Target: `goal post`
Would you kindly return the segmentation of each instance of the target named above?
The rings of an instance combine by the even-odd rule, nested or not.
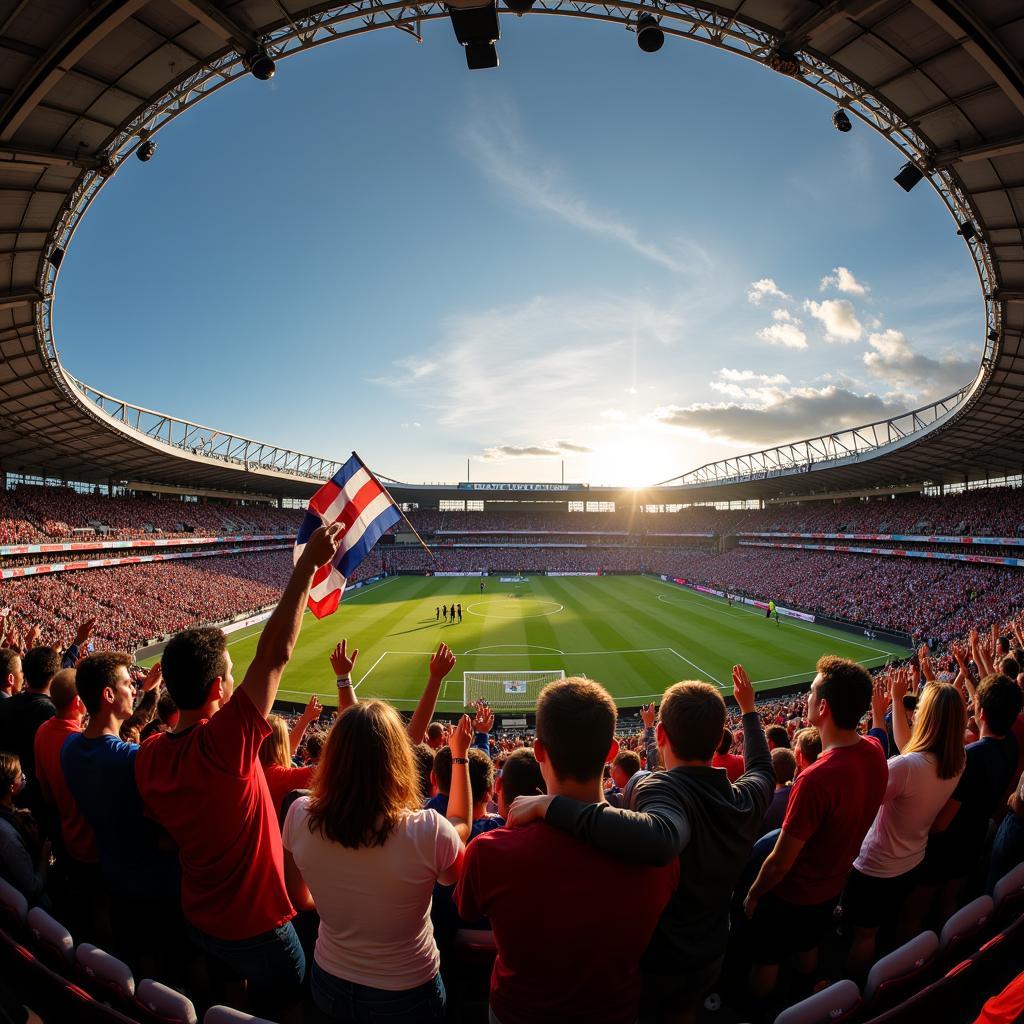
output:
[[[522,709],[534,707],[541,690],[548,683],[566,678],[564,670],[514,670],[510,671],[467,671],[463,673],[464,691],[464,706],[471,707],[478,699],[483,699],[491,707],[497,709]]]

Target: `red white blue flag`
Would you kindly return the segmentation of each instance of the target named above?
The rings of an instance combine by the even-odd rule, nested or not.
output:
[[[390,496],[354,453],[329,482],[324,485],[311,499],[294,547],[294,558],[296,562],[312,534],[319,526],[340,523],[345,526],[338,551],[332,562],[318,569],[313,579],[308,606],[318,619],[336,612],[348,579],[385,532],[402,519],[401,513]]]

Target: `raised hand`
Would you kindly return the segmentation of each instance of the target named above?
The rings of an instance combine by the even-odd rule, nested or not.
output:
[[[746,671],[742,665],[735,665],[732,670],[733,688],[734,697],[743,714],[753,711],[755,707],[755,700],[753,686]]]
[[[926,644],[922,644],[918,650],[918,658],[922,675],[926,681],[934,681],[934,675],[929,650]]]
[[[477,707],[476,715],[473,722],[474,731],[478,733],[490,733],[494,725],[494,715],[492,710],[485,704],[481,702]]]
[[[319,719],[323,711],[323,707],[317,695],[313,694],[310,698],[303,713],[302,717],[308,722],[313,722]]]
[[[162,680],[162,665],[159,661],[154,663],[148,671],[143,680],[141,686],[143,693],[148,692],[159,686]]]
[[[300,557],[300,562],[303,562],[307,571],[311,568],[318,568],[332,561],[340,545],[343,533],[346,528],[345,524],[338,523],[330,526],[321,526],[314,531],[307,542]]]
[[[902,707],[903,703],[903,699],[907,694],[910,688],[910,673],[905,669],[899,669],[892,677],[890,683],[890,689],[891,697],[894,708],[898,706]]]
[[[94,616],[83,621],[78,628],[74,640],[74,644],[80,648],[86,644],[90,638],[97,622],[97,618]]]
[[[35,646],[42,634],[42,627],[38,624],[33,624],[26,637],[26,648],[30,649]]]
[[[640,714],[645,729],[654,727],[657,711],[656,705],[652,702],[650,705],[641,706]]]
[[[447,742],[453,757],[465,758],[473,739],[474,732],[473,721],[468,714],[463,714],[456,727],[447,738]]]
[[[437,650],[430,660],[429,665],[429,675],[432,682],[437,682],[443,679],[449,674],[456,664],[456,658],[454,654],[446,644],[440,643]]]
[[[347,639],[343,639],[330,654],[330,662],[337,677],[342,678],[350,675],[358,657],[359,651],[355,648],[350,655],[347,649]]]

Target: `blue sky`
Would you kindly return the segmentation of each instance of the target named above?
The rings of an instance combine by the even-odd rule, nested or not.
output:
[[[952,391],[975,374],[983,331],[981,294],[967,250],[938,199],[924,183],[907,195],[892,182],[901,156],[861,122],[842,136],[829,123],[833,107],[815,93],[754,64],[699,44],[669,39],[660,54],[644,55],[624,29],[551,17],[503,18],[499,71],[469,73],[447,23],[429,24],[422,46],[399,31],[382,31],[282,61],[271,84],[247,80],[223,90],[158,134],[155,159],[125,164],[96,200],[62,267],[55,318],[58,344],[69,370],[96,387],[142,405],[316,454],[342,458],[353,448],[382,473],[410,481],[463,480],[468,457],[476,480],[557,480],[564,458],[566,479],[605,483],[653,483],[718,458],[878,418]]]

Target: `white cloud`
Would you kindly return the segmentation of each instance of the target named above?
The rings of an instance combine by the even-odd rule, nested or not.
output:
[[[825,326],[827,340],[846,343],[858,341],[863,333],[863,327],[857,318],[852,303],[844,299],[834,300],[830,299],[817,302],[808,299],[804,303],[804,309]]]
[[[554,163],[531,150],[518,127],[515,108],[507,104],[499,111],[489,109],[486,115],[467,118],[462,134],[462,141],[482,172],[518,203],[554,216],[580,230],[616,241],[641,256],[677,274],[688,275],[705,272],[713,268],[713,260],[707,251],[693,240],[677,238],[666,244],[653,242],[646,234],[613,214],[593,209],[586,199],[574,193],[572,185],[563,180],[563,174]]]
[[[558,440],[533,444],[504,444],[491,446],[485,449],[482,456],[485,460],[494,461],[523,458],[542,458],[555,457],[567,454],[589,454],[593,452],[592,448],[569,441]]]
[[[620,409],[614,408],[602,410],[599,414],[601,418],[614,422],[622,422],[626,420],[626,413]]]
[[[764,388],[760,394],[747,400],[725,403],[697,403],[685,406],[667,406],[656,410],[655,415],[662,424],[686,429],[710,438],[751,445],[773,445],[852,427],[905,411],[903,404],[874,394],[859,394],[831,384],[823,387]]]
[[[841,292],[861,296],[866,295],[869,290],[867,286],[857,281],[853,274],[845,267],[840,266],[833,269],[832,275],[827,275],[821,279],[820,288],[823,291],[830,287],[834,287]]]
[[[774,280],[770,278],[763,278],[752,283],[747,292],[747,301],[758,306],[764,298],[771,297],[785,300],[791,298],[779,288]]]
[[[787,322],[777,322],[757,331],[757,337],[773,345],[796,349],[807,349],[807,339],[806,335],[797,322]]]
[[[735,382],[758,382],[762,384],[778,385],[790,383],[785,374],[765,375],[749,369],[739,370],[728,368],[723,368],[717,371],[717,375],[722,379]]]
[[[624,375],[636,364],[642,373],[645,359],[654,351],[652,366],[661,372],[664,362],[663,348],[672,347],[682,335],[685,321],[671,308],[659,306],[644,296],[610,297],[554,295],[534,298],[521,305],[505,305],[446,318],[440,326],[440,335],[429,353],[412,366],[407,358],[397,361],[394,372],[375,377],[371,382],[401,393],[404,415],[427,420],[423,406],[430,409],[437,424],[488,436],[500,435],[515,440],[537,437],[572,437],[582,425],[598,423],[602,412],[622,405]]]
[[[892,328],[883,332],[870,334],[867,339],[870,351],[863,353],[864,365],[872,376],[884,380],[893,388],[902,387],[927,400],[943,397],[974,378],[978,368],[978,360],[948,352],[937,359],[915,351],[903,333]]]
[[[776,308],[772,313],[773,319],[778,322],[799,324],[801,322],[796,318],[787,310],[783,308]]]

